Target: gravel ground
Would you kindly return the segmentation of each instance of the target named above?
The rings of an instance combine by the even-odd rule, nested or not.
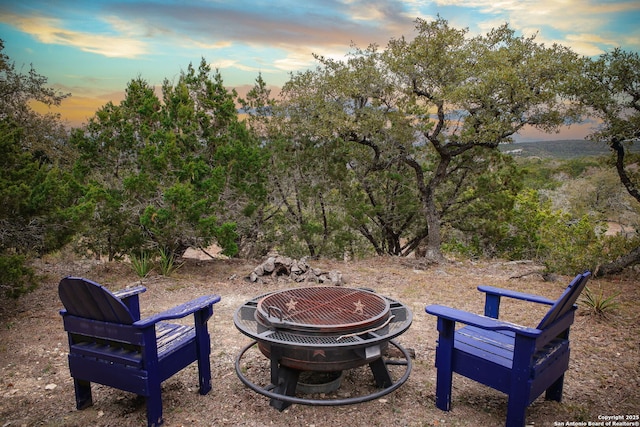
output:
[[[452,411],[439,411],[434,404],[435,382],[434,353],[437,335],[435,318],[423,312],[426,304],[438,303],[478,313],[482,313],[483,299],[476,286],[486,284],[557,298],[571,278],[563,276],[552,282],[544,281],[538,272],[542,267],[527,262],[451,262],[426,268],[415,260],[382,257],[346,262],[322,260],[310,261],[312,267],[341,272],[348,286],[369,288],[404,303],[413,311],[414,319],[411,328],[396,340],[416,352],[411,377],[398,390],[382,398],[361,404],[335,407],[294,405],[282,412],[270,407],[268,399],[245,387],[236,376],[234,362],[238,352],[251,341],[233,326],[233,312],[246,301],[265,292],[301,285],[285,279],[251,283],[245,279],[260,260],[189,260],[169,278],[152,273],[141,282],[149,289],[140,297],[143,317],[204,294],[218,294],[222,296],[209,323],[212,340],[213,389],[206,397],[197,394],[197,372],[194,364],[162,384],[165,426],[496,426],[503,425],[507,403],[505,395],[458,376],[454,376]],[[0,426],[143,426],[146,420],[144,400],[132,394],[99,385],[93,385],[94,406],[82,411],[76,411],[72,384],[67,365],[67,341],[58,312],[61,307],[57,294],[57,283],[64,275],[81,275],[115,290],[140,282],[128,264],[69,259],[41,259],[36,266],[44,281],[36,291],[19,299],[0,302]],[[632,271],[619,276],[592,280],[589,287],[608,296],[620,291],[618,308],[606,320],[590,315],[585,307],[580,307],[572,330],[572,350],[570,368],[566,375],[563,403],[549,402],[539,397],[527,412],[527,424],[537,426],[595,425],[606,416],[635,417],[640,411],[640,337],[638,304],[640,293],[640,273]],[[346,372],[341,388],[329,397],[347,397],[373,391],[372,376],[367,367]],[[531,304],[504,302],[501,318],[534,327],[545,311]],[[269,363],[257,350],[244,358],[248,372],[256,382],[268,382]],[[393,368],[392,376],[403,373]]]

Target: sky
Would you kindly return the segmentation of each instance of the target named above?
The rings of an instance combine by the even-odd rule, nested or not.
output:
[[[160,86],[165,79],[174,82],[190,63],[197,67],[203,58],[219,71],[226,86],[244,93],[252,87],[258,75],[277,90],[293,73],[311,68],[315,65],[313,53],[340,60],[355,46],[364,48],[373,42],[384,47],[391,38],[413,38],[416,18],[431,20],[439,16],[458,28],[468,28],[470,35],[483,34],[505,23],[521,35],[537,34],[537,41],[544,44],[559,43],[569,47],[579,54],[594,57],[618,47],[628,51],[640,52],[640,0],[327,0],[212,0],[190,1],[154,0],[139,1],[127,0],[0,0],[0,37],[5,43],[4,53],[8,55],[19,71],[28,72],[30,66],[48,79],[48,85],[71,96],[55,109],[70,126],[79,126],[109,101],[119,104],[129,81],[140,76],[151,85]],[[545,135],[526,129],[517,139],[521,141],[543,139],[549,140],[582,138],[593,129],[587,124],[566,127],[560,134]]]

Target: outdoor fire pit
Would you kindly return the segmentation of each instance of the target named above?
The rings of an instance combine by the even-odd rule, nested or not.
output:
[[[395,390],[408,379],[411,369],[409,353],[392,339],[409,329],[412,321],[412,313],[405,305],[369,290],[335,287],[313,287],[286,289],[259,296],[243,304],[234,314],[234,324],[241,332],[254,340],[240,352],[236,359],[236,373],[243,383],[255,391],[271,398],[271,405],[281,411],[293,403],[312,405],[341,405],[358,403],[378,398]],[[314,399],[295,396],[301,373],[334,373],[340,378],[340,372],[369,364],[378,390],[370,394],[342,399]],[[261,387],[251,381],[242,373],[241,361],[247,351],[256,345],[262,354],[270,360],[271,377],[269,386]],[[406,366],[404,375],[394,382],[387,368],[391,364]],[[403,357],[399,359],[385,358],[390,346],[394,346]]]

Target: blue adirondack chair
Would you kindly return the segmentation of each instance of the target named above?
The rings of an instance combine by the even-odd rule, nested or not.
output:
[[[141,395],[146,398],[148,426],[157,426],[163,423],[162,412],[161,383],[193,362],[197,361],[199,374],[199,393],[205,395],[211,388],[210,351],[210,338],[206,324],[213,312],[213,305],[221,299],[216,295],[204,296],[145,319],[140,320],[139,294],[147,289],[141,286],[113,293],[101,285],[84,278],[66,277],[59,284],[59,296],[65,308],[60,311],[69,341],[69,368],[74,381],[77,410],[92,406],[91,381]],[[164,320],[184,318],[190,314],[194,315],[194,326],[168,323]]]
[[[538,296],[487,286],[479,286],[478,290],[486,294],[484,316],[439,305],[426,306],[426,312],[437,317],[437,327],[439,335],[436,351],[437,382],[436,387],[436,406],[442,410],[450,411],[452,379],[454,372],[507,394],[508,398],[506,423],[507,427],[525,426],[526,408],[545,390],[547,400],[561,401],[564,375],[569,363],[569,329],[574,320],[575,302],[589,279],[590,273],[586,272],[576,276],[557,301]],[[536,328],[520,326],[506,321],[498,320],[501,297],[507,297],[552,306]],[[467,325],[456,330],[456,322]]]

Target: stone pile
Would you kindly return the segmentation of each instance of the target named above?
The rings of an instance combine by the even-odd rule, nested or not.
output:
[[[312,282],[331,285],[340,286],[344,284],[342,273],[336,270],[326,271],[322,269],[312,268],[307,262],[305,258],[299,260],[288,257],[278,255],[276,256],[271,256],[255,268],[248,277],[248,280],[252,282],[264,282],[265,280],[286,278],[298,282]]]

